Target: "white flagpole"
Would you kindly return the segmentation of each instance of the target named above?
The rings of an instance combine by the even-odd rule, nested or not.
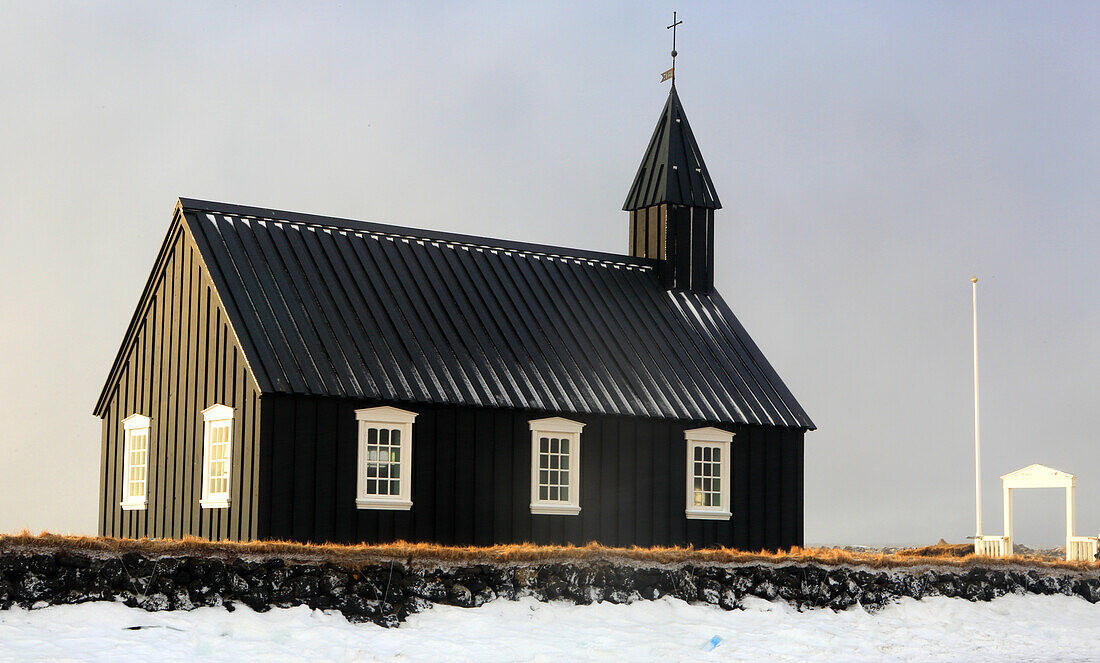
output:
[[[980,430],[978,377],[977,308],[976,287],[979,279],[975,276],[971,278],[973,305],[972,309],[973,325],[973,358],[974,380],[974,404],[975,456],[975,488],[976,510],[976,538],[980,539],[982,534],[981,483]]]

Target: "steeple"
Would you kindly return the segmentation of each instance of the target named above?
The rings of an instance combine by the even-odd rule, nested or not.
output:
[[[710,209],[720,209],[721,205],[680,101],[674,83],[623,207],[626,212],[664,203],[695,206]]]
[[[638,257],[654,258],[662,261],[662,276],[667,288],[706,291],[712,290],[713,260],[713,211],[722,207],[673,83],[666,103],[654,131],[623,208],[630,213],[631,225],[630,255]]]

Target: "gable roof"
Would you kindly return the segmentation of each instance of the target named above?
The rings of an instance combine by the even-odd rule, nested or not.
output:
[[[1011,488],[1016,487],[1058,487],[1071,486],[1075,484],[1076,476],[1041,464],[1033,464],[1002,476],[1002,481],[1005,487]]]
[[[652,260],[180,198],[181,212],[218,292],[261,392],[537,409],[561,413],[596,413],[810,428],[815,427],[719,295],[664,290]]]
[[[673,83],[668,97],[624,205],[623,210],[630,211],[664,203],[684,205],[713,209],[718,209],[722,207]]]

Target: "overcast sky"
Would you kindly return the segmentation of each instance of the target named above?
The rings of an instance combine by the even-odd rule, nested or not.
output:
[[[671,10],[680,11],[678,90],[723,204],[716,221],[717,287],[821,430],[806,435],[806,539],[809,544],[903,544],[962,540],[974,530],[970,275],[978,273],[986,533],[1000,533],[1000,475],[1035,462],[1078,474],[1078,533],[1100,531],[1098,284],[1100,273],[1100,4],[920,2],[678,3],[328,4],[0,3],[0,432],[0,532],[22,528],[95,533],[101,422],[90,414],[180,196],[615,252],[625,251],[628,223],[621,205],[665,99]],[[1031,545],[1063,545],[1063,497],[1058,491],[1029,491],[1017,497],[1017,541]]]

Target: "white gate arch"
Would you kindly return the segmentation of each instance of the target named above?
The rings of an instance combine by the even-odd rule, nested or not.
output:
[[[1075,498],[1076,476],[1039,464],[1034,464],[1001,477],[1003,487],[1004,531],[1002,555],[1011,555],[1013,548],[1013,490],[1020,488],[1066,488],[1066,560],[1091,560],[1095,556],[1097,548],[1097,539],[1093,537],[1075,537]]]
[[[1003,487],[1004,529],[1007,551],[1013,551],[1013,490],[1021,488],[1066,488],[1066,527],[1067,545],[1070,538],[1075,537],[1075,498],[1076,476],[1039,464],[1034,464],[1001,477]]]

